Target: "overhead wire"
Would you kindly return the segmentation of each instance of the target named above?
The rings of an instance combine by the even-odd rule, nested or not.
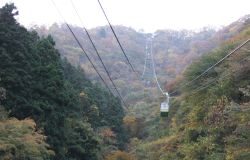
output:
[[[107,84],[104,80],[95,66],[87,54],[79,41],[70,27],[66,21],[57,7],[53,0],[52,1],[53,3],[59,13],[63,19],[68,28],[77,42],[80,47],[83,51],[86,56],[92,65],[94,69],[97,73],[99,77],[100,77],[102,81],[113,96],[115,97],[111,90],[110,89]]]
[[[198,87],[194,90],[192,91],[199,91],[202,87],[206,85],[210,86],[209,83],[213,81],[219,81],[215,79],[219,78],[223,78],[225,76],[221,77],[220,76],[219,74],[218,76],[209,81],[204,84],[201,85],[203,86]],[[239,64],[248,59],[249,57],[250,59],[250,56],[247,56],[247,57],[243,59],[239,62],[237,63]],[[229,72],[235,67],[233,66],[231,67],[224,72],[225,74],[225,72]],[[233,60],[238,60],[238,58],[237,56],[236,59]]]
[[[165,94],[160,86],[160,85],[157,78],[155,70],[154,61],[153,55],[152,52],[152,40],[151,42],[151,54],[153,66],[154,75],[157,83],[158,87],[162,93],[162,94],[166,95]]]
[[[146,92],[145,91],[145,86],[143,84],[143,79],[145,72],[146,66],[146,62],[147,48],[147,40],[146,42],[145,55],[145,61],[143,73],[141,77],[141,81],[140,81],[143,88],[143,99],[145,99]]]
[[[171,94],[172,94],[184,88],[193,82],[197,79],[202,76],[207,72],[216,66],[227,58],[232,54],[234,53],[243,46],[250,41],[250,39],[249,39],[246,41],[238,47],[233,51],[224,57],[219,61],[215,64],[209,68],[201,74],[189,82],[178,89],[170,93]],[[138,77],[138,74],[134,69],[129,60],[124,50],[121,45],[117,36],[102,6],[99,0],[98,1],[98,2],[106,18],[113,33],[120,47],[128,62],[130,66],[136,74]],[[114,83],[100,56],[90,36],[85,27],[84,28],[85,30],[100,60],[110,79],[120,98],[123,102],[127,109],[129,109],[128,108],[123,100]],[[87,57],[98,74],[106,86],[112,94],[113,94],[101,76],[92,62],[86,53],[78,40],[68,24],[56,6],[53,0],[52,1],[60,14],[64,20],[67,26],[78,43],[84,52]],[[151,53],[153,64],[153,69],[155,78],[158,86],[163,95],[164,93],[159,84],[156,74],[155,70],[154,61],[152,53],[152,49],[151,48]],[[83,26],[83,24],[79,15],[73,4],[72,0],[71,2],[82,24]],[[145,70],[145,65],[144,68],[143,74],[141,78],[143,78]],[[198,88],[195,89],[198,91],[199,91],[202,86]],[[146,64],[146,59],[145,62]]]
[[[111,77],[103,61],[102,60],[102,59],[99,54],[99,53],[96,48],[87,30],[84,26],[82,21],[72,1],[73,0],[70,0],[72,5],[74,9],[77,14],[78,18],[79,18],[82,25],[92,45],[102,64],[109,78],[112,83],[112,84],[114,87],[121,100],[127,109],[128,109],[128,107],[126,103],[124,101],[118,90]]]
[[[146,67],[146,63],[147,49],[147,39],[146,42],[146,48],[145,57],[145,61],[143,73],[141,77],[141,79],[143,79],[145,72]]]
[[[230,71],[235,67],[234,66],[230,67],[226,72],[228,72],[223,76],[222,77],[218,76],[215,78],[214,78],[203,85],[190,92],[186,94],[185,95],[185,96],[196,93],[196,92],[200,92],[199,91],[204,89],[208,87],[214,83],[218,81],[220,80],[218,79],[222,79],[226,77],[230,74]],[[239,64],[246,60],[250,58],[250,56],[247,56],[247,57],[240,61]],[[232,73],[233,73],[240,69],[240,67],[238,67],[238,68],[231,72]],[[246,63],[245,65],[249,63],[250,63],[250,62]]]
[[[224,57],[219,61],[215,64],[209,68],[201,74],[186,84],[182,86],[176,90],[170,93],[171,94],[175,93],[181,89],[185,88],[185,87],[193,82],[197,79],[202,76],[207,72],[216,66],[227,58],[232,54],[234,53],[239,49],[250,41],[250,39],[249,39],[243,43],[234,50]]]
[[[139,77],[140,77],[133,67],[128,58],[119,40],[110,22],[101,4],[99,0],[97,0],[102,10],[104,15],[105,15],[106,19],[107,20],[112,31],[121,49],[129,64],[135,74]]]

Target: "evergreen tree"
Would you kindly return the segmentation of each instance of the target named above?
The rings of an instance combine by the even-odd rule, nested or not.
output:
[[[127,139],[126,132],[125,134],[125,129],[123,123],[123,118],[125,117],[125,113],[123,108],[122,107],[121,101],[118,97],[114,97],[110,96],[108,106],[108,115],[107,120],[111,127],[111,130],[116,134],[118,135],[116,137],[118,149],[123,150],[125,149],[124,146]]]
[[[125,130],[123,126],[123,119],[125,116],[124,110],[122,106],[121,102],[119,98],[115,97],[109,92],[101,87],[100,83],[92,84],[86,77],[84,70],[78,66],[77,68],[71,65],[65,57],[62,61],[62,64],[64,73],[64,77],[67,84],[67,89],[70,94],[71,100],[67,107],[68,117],[77,117],[82,119],[84,117],[88,117],[88,121],[94,129],[104,126],[109,126],[116,135],[117,133],[116,139],[117,137],[117,145],[119,149],[123,149],[126,139],[127,139],[125,135]],[[87,99],[78,97],[80,94],[85,95]]]
[[[65,91],[64,86],[63,73],[61,69],[60,56],[59,52],[54,48],[55,43],[50,35],[46,38],[44,38],[37,44],[38,52],[41,58],[41,63],[36,71],[37,75],[36,80],[36,84],[34,87],[34,93],[38,97],[37,102],[39,106],[43,111],[45,119],[45,123],[44,130],[45,128],[45,133],[48,137],[47,141],[51,146],[51,147],[56,153],[56,159],[66,159],[65,154],[63,148],[65,145],[66,136],[65,129],[65,119],[66,117],[65,110],[69,100],[69,94]]]
[[[27,117],[27,114],[29,114],[32,106],[31,104],[30,97],[31,97],[30,88],[32,78],[30,74],[32,72],[32,68],[30,63],[27,59],[33,59],[32,54],[28,52],[32,47],[31,38],[29,32],[23,27],[18,24],[15,19],[14,16],[18,15],[18,11],[14,12],[16,8],[13,3],[4,5],[0,10],[0,26],[1,30],[0,35],[0,77],[2,77],[1,86],[4,86],[7,90],[7,100],[3,102],[6,108],[11,112],[10,115],[15,116],[20,119]],[[26,111],[20,112],[21,109]]]
[[[106,33],[104,28],[102,28],[99,32],[100,37],[102,38],[106,38]]]
[[[99,143],[97,139],[94,135],[93,129],[92,129],[90,124],[85,122],[80,121],[80,120],[68,118],[67,120],[66,127],[68,134],[67,147],[66,146],[67,152],[67,154],[68,158],[73,159],[94,159],[92,160],[98,159],[97,154],[99,147],[98,145]]]
[[[55,43],[50,35],[49,37],[40,40],[35,32],[29,32],[17,23],[14,17],[18,12],[13,12],[16,8],[13,3],[4,5],[6,6],[0,9],[0,58],[0,76],[1,78],[0,85],[7,89],[6,96],[7,99],[2,103],[10,113],[10,117],[15,117],[19,119],[24,119],[30,116],[37,124],[37,129],[44,126],[45,130],[45,135],[48,137],[46,142],[50,144],[52,150],[56,153],[55,159],[66,159],[64,149],[66,137],[65,134],[65,108],[69,100],[68,93],[65,91],[64,86],[63,73],[61,69],[60,58],[60,54],[54,47]]]

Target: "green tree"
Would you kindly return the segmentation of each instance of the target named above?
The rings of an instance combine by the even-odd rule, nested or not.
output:
[[[100,37],[102,38],[106,38],[106,33],[104,28],[102,28],[99,32]]]
[[[99,146],[99,142],[97,138],[94,135],[93,129],[92,129],[90,124],[79,120],[75,119],[68,118],[66,122],[66,126],[65,126],[67,130],[68,139],[66,143],[67,145],[66,147],[67,157],[71,159],[78,159],[76,160],[85,159],[98,159],[97,152],[98,154]]]
[[[116,136],[117,143],[116,144],[119,148],[123,148],[125,144],[126,138],[125,134],[125,130],[123,126],[123,118],[125,115],[121,102],[119,98],[115,97],[105,89],[103,89],[99,83],[92,84],[86,77],[84,70],[78,66],[77,68],[71,65],[65,57],[62,61],[62,63],[64,74],[64,78],[66,82],[67,87],[66,88],[69,93],[71,98],[70,102],[67,107],[68,117],[77,117],[80,119],[88,119],[88,121],[94,129],[97,129],[98,127],[109,126]]]
[[[45,126],[44,124],[45,134],[48,136],[47,141],[51,146],[56,153],[56,159],[65,159],[65,154],[63,148],[66,139],[65,134],[65,129],[66,107],[69,101],[69,96],[64,87],[63,72],[61,68],[60,57],[59,51],[54,48],[55,43],[50,35],[46,38],[44,38],[37,44],[38,52],[41,58],[41,62],[39,66],[36,71],[36,77],[34,78],[36,82],[34,85],[34,94],[36,95],[37,105],[38,109],[44,117]]]
[[[11,117],[15,117],[19,119],[23,119],[30,117],[35,120],[38,129],[44,126],[44,132],[47,137],[47,143],[49,143],[52,149],[56,154],[55,159],[65,159],[65,154],[62,147],[65,145],[65,108],[69,100],[68,94],[64,88],[64,82],[60,62],[60,53],[54,48],[55,44],[51,36],[49,36],[40,40],[36,33],[37,32],[29,32],[17,23],[14,17],[19,12],[14,12],[16,8],[13,3],[4,5],[6,6],[0,9],[0,26],[1,30],[0,43],[0,76],[1,78],[0,85],[7,89],[6,94],[6,98],[2,103],[9,112]]]

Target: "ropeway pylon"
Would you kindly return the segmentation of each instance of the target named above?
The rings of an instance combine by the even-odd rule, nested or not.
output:
[[[143,74],[142,79],[144,82],[144,87],[147,87],[152,86],[153,74],[152,70],[153,72],[152,56],[152,40],[153,38],[151,33],[147,34],[146,35],[146,48],[145,63],[144,70]]]

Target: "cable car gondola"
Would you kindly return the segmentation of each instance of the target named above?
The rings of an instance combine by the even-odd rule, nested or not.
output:
[[[160,108],[161,113],[161,117],[168,117],[169,107],[169,94],[166,92],[165,94],[167,99],[166,100],[166,101],[161,103],[161,110]]]

